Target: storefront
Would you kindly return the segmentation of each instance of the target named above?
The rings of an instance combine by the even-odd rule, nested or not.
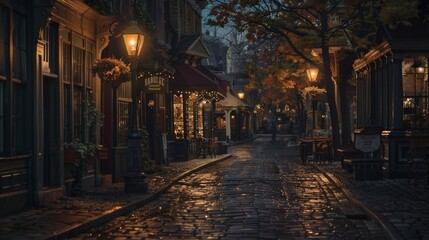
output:
[[[399,29],[403,34],[394,34],[399,32],[391,32],[393,38],[388,41],[384,41],[361,58],[355,61],[354,68],[357,73],[357,128],[363,128],[369,126],[379,126],[383,128],[381,149],[379,153],[385,161],[390,177],[401,177],[406,176],[408,169],[407,157],[411,153],[421,153],[429,147],[429,117],[428,113],[429,107],[428,77],[429,33],[416,35],[415,33],[422,33],[423,29]],[[422,142],[426,142],[426,146],[421,146]]]
[[[214,121],[215,103],[223,98],[225,90],[220,86],[219,82],[202,73],[198,68],[183,63],[177,65],[174,78],[171,82],[173,125],[173,133],[175,137],[175,160],[187,160],[197,157],[195,141],[200,138],[210,139],[214,138],[215,126]]]

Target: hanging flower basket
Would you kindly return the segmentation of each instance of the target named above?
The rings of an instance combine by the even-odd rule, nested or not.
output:
[[[128,75],[130,71],[130,69],[129,65],[125,64],[122,60],[113,58],[103,58],[101,59],[97,59],[94,64],[91,70],[94,75],[96,74],[104,81],[117,81],[124,82],[129,80]]]
[[[301,91],[301,95],[304,101],[304,105],[305,109],[311,109],[312,100],[313,101],[318,101],[322,99],[325,95],[326,94],[326,90],[324,88],[320,88],[312,86],[308,87],[307,87],[302,90]]]

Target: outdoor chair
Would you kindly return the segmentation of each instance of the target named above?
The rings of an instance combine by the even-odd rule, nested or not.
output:
[[[211,138],[210,140],[209,138],[208,147],[208,153],[210,156],[211,157],[215,157],[216,159],[216,150],[217,142],[215,138]]]
[[[207,158],[205,157],[209,154],[208,141],[204,138],[199,138],[197,142],[198,148],[198,152],[197,157],[200,158],[200,157]]]
[[[330,149],[331,145],[330,143],[326,141],[322,141],[322,142],[317,143],[315,147],[315,151],[311,154],[313,154],[313,160],[312,158],[313,163],[318,163],[318,164],[330,162],[331,157],[330,156]]]

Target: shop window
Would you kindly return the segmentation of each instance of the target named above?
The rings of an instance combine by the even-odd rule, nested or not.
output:
[[[190,94],[187,100],[187,110],[186,108],[188,120],[188,139],[197,138],[199,134],[198,121],[198,99],[197,95],[195,93],[191,94]]]
[[[63,82],[68,83],[70,83],[71,79],[71,47],[70,43],[65,43],[67,42],[63,43],[63,60],[62,58],[63,67],[62,72]]]
[[[124,101],[124,99],[118,101],[118,132],[117,139],[118,145],[126,145],[127,143],[128,132],[129,118],[129,109],[131,102],[129,101]]]
[[[62,41],[62,79],[64,86],[64,142],[70,142],[78,138],[81,141],[87,141],[87,134],[88,130],[84,120],[84,112],[86,111],[86,107],[91,98],[94,81],[91,73],[91,69],[93,62],[95,48],[93,42],[90,41],[81,36],[72,34],[70,31],[65,30],[60,33]]]
[[[12,120],[11,122],[13,131],[12,138],[12,149],[17,153],[23,153],[24,151],[24,137],[23,139],[25,125],[24,127],[23,111],[23,107],[22,106],[24,105],[23,100],[24,99],[23,88],[22,84],[16,83],[14,83],[13,86],[14,98],[12,112]]]
[[[429,127],[428,120],[429,97],[428,90],[428,62],[426,57],[416,57],[412,58],[405,58],[402,65],[403,79],[403,94],[404,128],[409,129],[426,129]]]
[[[46,73],[50,73],[49,65],[50,55],[50,48],[51,29],[51,25],[49,22],[42,30],[41,37],[43,38],[38,41],[43,42],[43,46],[42,63],[42,71]]]
[[[6,54],[8,46],[8,28],[9,24],[8,17],[8,12],[6,8],[0,4],[0,154],[3,154],[5,151],[5,126],[4,105],[5,89],[6,69],[6,61],[7,57]]]
[[[13,16],[14,18],[13,47],[13,64],[12,77],[14,80],[25,81],[26,63],[26,38],[27,40],[26,33],[26,22],[24,16],[15,12]]]
[[[4,153],[5,148],[4,143],[4,137],[5,139],[4,131],[4,109],[4,81],[0,81],[0,154]]]
[[[26,33],[26,21],[24,16],[14,11],[13,16],[14,27],[13,30],[13,49],[12,76],[13,80],[12,89],[13,102],[11,116],[11,126],[12,132],[11,136],[12,142],[11,147],[12,152],[17,153],[22,153],[25,151],[24,146],[24,132],[25,127],[24,120],[24,114],[23,110],[25,105],[24,102],[24,86],[23,84],[26,80],[25,73],[27,72],[26,65],[26,42],[27,38]]]
[[[129,114],[130,106],[132,101],[131,96],[131,83],[129,82],[125,82],[118,87],[118,99],[117,110],[118,108],[117,115],[117,125],[118,123],[117,132],[117,141],[118,145],[126,146],[127,142],[128,133],[129,119]]]
[[[85,69],[85,62],[84,60],[85,52],[84,50],[74,46],[73,49],[73,63],[72,67],[73,71],[73,83],[76,85],[82,86],[83,85]]]
[[[59,25],[54,22],[48,22],[42,30],[40,35],[41,37],[38,42],[43,44],[42,65],[42,71],[45,73],[51,74],[49,73],[57,74],[59,65],[58,60],[58,39],[59,35],[58,33]]]
[[[70,93],[70,85],[66,84],[64,87],[64,138],[65,142],[72,142],[71,123],[71,115],[70,111],[71,109],[70,98],[71,100]]]
[[[83,95],[82,88],[75,88],[73,94],[73,107],[72,105],[73,111],[73,129],[74,129],[73,133],[74,139],[78,139],[82,140],[83,138],[83,123],[82,125],[83,119]]]
[[[183,95],[174,95],[173,98],[173,105],[174,111],[173,109],[174,119],[174,132],[177,138],[179,139],[183,139],[184,135],[184,121],[183,102]]]
[[[91,74],[91,69],[94,58],[94,54],[93,53],[94,49],[94,45],[92,42],[88,42],[87,47],[86,56],[86,60],[85,62],[89,64],[85,64],[86,83],[86,87],[89,88],[94,89],[95,86],[93,86],[94,82],[93,80],[94,78],[92,72]]]
[[[27,39],[26,32],[26,19],[24,15],[12,11],[8,8],[0,4],[0,154],[9,154],[13,155],[21,153],[25,151],[25,147],[29,145],[24,137],[25,127],[29,125],[24,123],[25,99],[24,87],[23,83],[26,79],[25,75],[26,71],[26,43]],[[10,31],[13,22],[13,32]],[[11,111],[5,111],[9,107]],[[9,73],[9,67],[12,71]]]
[[[1,5],[0,6],[0,79],[6,77],[6,62],[7,56],[6,54],[9,43],[8,44],[9,34],[8,32],[9,30],[8,12],[6,8]]]

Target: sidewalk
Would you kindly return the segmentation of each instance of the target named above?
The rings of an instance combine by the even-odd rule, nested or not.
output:
[[[186,176],[207,166],[231,157],[231,154],[218,155],[214,158],[197,159],[181,162],[173,162],[168,165],[162,166],[162,172],[155,174],[148,175],[146,179],[149,189],[147,193],[141,194],[125,194],[123,191],[123,183],[117,183],[110,185],[85,191],[84,197],[64,197],[53,203],[48,207],[28,209],[20,213],[8,217],[0,218],[0,239],[51,239],[64,238],[86,230],[124,214],[134,209],[139,208],[168,190],[172,185]]]
[[[416,186],[413,180],[409,183],[408,179],[386,179],[374,181],[355,181],[352,175],[341,168],[340,162],[335,162],[331,164],[319,164],[314,166],[326,174],[328,178],[342,188],[344,193],[359,205],[371,217],[381,222],[385,232],[389,233],[391,239],[429,239],[429,187],[424,185],[423,180],[420,180]]]

